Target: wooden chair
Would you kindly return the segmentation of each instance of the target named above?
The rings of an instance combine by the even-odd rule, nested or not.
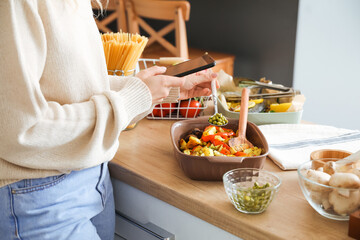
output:
[[[126,19],[124,1],[122,0],[109,0],[108,2],[105,0],[101,0],[103,7],[106,11],[104,15],[105,16],[100,16],[97,18],[95,18],[96,23],[99,30],[104,33],[110,32],[114,32],[110,29],[109,25],[115,21],[116,21],[117,27],[117,31],[121,31],[126,32],[128,31]],[[93,9],[99,10],[99,6],[94,2],[92,2],[92,5]],[[108,10],[112,12],[109,14]]]
[[[153,58],[174,56],[176,57],[189,58],[191,59],[203,55],[206,51],[216,60],[217,64],[213,69],[215,71],[222,69],[229,74],[233,76],[233,68],[235,57],[234,55],[210,51],[198,49],[188,48],[186,29],[186,21],[188,21],[190,17],[190,4],[188,1],[168,0],[164,1],[158,0],[119,0],[121,1],[125,1],[125,9],[127,16],[128,31],[134,33],[140,33],[139,28],[140,27],[149,34],[149,42],[143,53],[143,58]],[[157,31],[146,22],[143,18],[150,19],[154,19],[166,21],[169,21],[169,24],[163,28]],[[164,38],[170,31],[175,31],[175,44],[172,44]]]
[[[125,9],[127,14],[128,28],[130,33],[140,33],[140,27],[149,34],[149,39],[147,47],[148,48],[156,42],[158,43],[174,56],[180,57],[188,59],[189,58],[188,51],[186,31],[185,21],[189,21],[190,11],[190,4],[186,1],[172,1],[168,0],[164,1],[152,0],[127,0],[125,4]],[[169,22],[169,24],[157,31],[146,22],[143,18],[160,20]],[[171,43],[163,37],[172,31],[175,31],[175,44]]]
[[[190,16],[190,2],[182,0],[109,0],[107,10],[114,10],[115,12],[107,17],[109,20],[104,19],[97,22],[99,29],[104,32],[110,32],[106,25],[111,22],[117,17],[119,31],[144,34],[140,32],[140,28],[146,32],[149,36],[148,44],[143,53],[142,58],[179,57],[190,59],[203,55],[206,51],[215,59],[217,64],[213,69],[215,71],[222,69],[228,74],[233,75],[233,68],[235,57],[234,55],[210,51],[203,49],[198,49],[188,48],[186,28],[186,21],[188,21]],[[168,25],[159,30],[154,29],[145,19],[153,19],[168,22]],[[175,33],[175,40],[173,44],[164,37],[173,30]]]

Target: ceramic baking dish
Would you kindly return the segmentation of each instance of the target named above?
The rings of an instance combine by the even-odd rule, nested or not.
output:
[[[195,128],[198,128],[202,130],[209,125],[208,120],[208,115],[194,119],[184,120],[173,123],[171,127],[171,138],[175,157],[179,163],[180,166],[186,175],[190,178],[194,180],[222,181],[223,174],[232,169],[239,168],[263,168],[268,152],[268,144],[264,136],[258,127],[254,124],[250,122],[247,123],[247,128],[246,135],[248,140],[256,146],[262,149],[262,153],[260,156],[250,157],[237,157],[215,156],[193,156],[182,153],[179,149],[179,143],[180,139],[185,137],[188,132]],[[229,119],[229,123],[226,127],[236,131],[238,127],[238,119]]]

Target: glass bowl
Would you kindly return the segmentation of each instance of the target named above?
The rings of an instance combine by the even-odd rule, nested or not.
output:
[[[310,204],[313,209],[321,215],[329,219],[345,221],[349,220],[349,215],[354,211],[360,207],[360,189],[355,189],[335,187],[330,186],[319,183],[308,178],[308,173],[309,169],[315,170],[317,165],[316,161],[308,161],[299,166],[297,171],[298,171],[299,184],[307,202]],[[332,161],[336,161],[339,159],[319,159],[323,162]]]
[[[237,210],[243,213],[252,214],[257,214],[261,213],[266,210],[269,205],[274,198],[281,184],[281,179],[276,175],[268,171],[260,169],[252,168],[237,168],[239,169],[234,169],[227,172],[223,175],[223,182],[225,190],[230,200]]]

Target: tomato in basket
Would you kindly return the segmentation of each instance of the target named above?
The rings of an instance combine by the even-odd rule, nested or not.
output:
[[[193,118],[199,115],[201,111],[201,104],[199,101],[195,100],[187,100],[185,101],[181,101],[180,106],[180,114],[184,117],[189,118]],[[190,101],[190,103],[188,102]]]
[[[163,117],[167,116],[167,115],[172,113],[175,109],[176,105],[176,103],[162,103],[164,104],[159,104],[155,106],[152,113],[154,117]]]

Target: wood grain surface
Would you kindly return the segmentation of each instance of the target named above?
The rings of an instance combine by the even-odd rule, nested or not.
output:
[[[138,123],[134,129],[122,132],[120,138],[120,147],[110,165],[110,172],[112,176],[136,188],[176,207],[237,236],[244,239],[352,239],[347,236],[348,226],[348,221],[343,222],[327,219],[318,214],[306,201],[299,186],[296,171],[281,171],[270,159],[266,160],[265,169],[277,173],[282,180],[282,184],[277,195],[266,211],[257,215],[249,215],[238,212],[227,197],[222,182],[194,181],[186,177],[174,156],[170,138],[170,130],[173,120],[152,120],[144,119]]]

